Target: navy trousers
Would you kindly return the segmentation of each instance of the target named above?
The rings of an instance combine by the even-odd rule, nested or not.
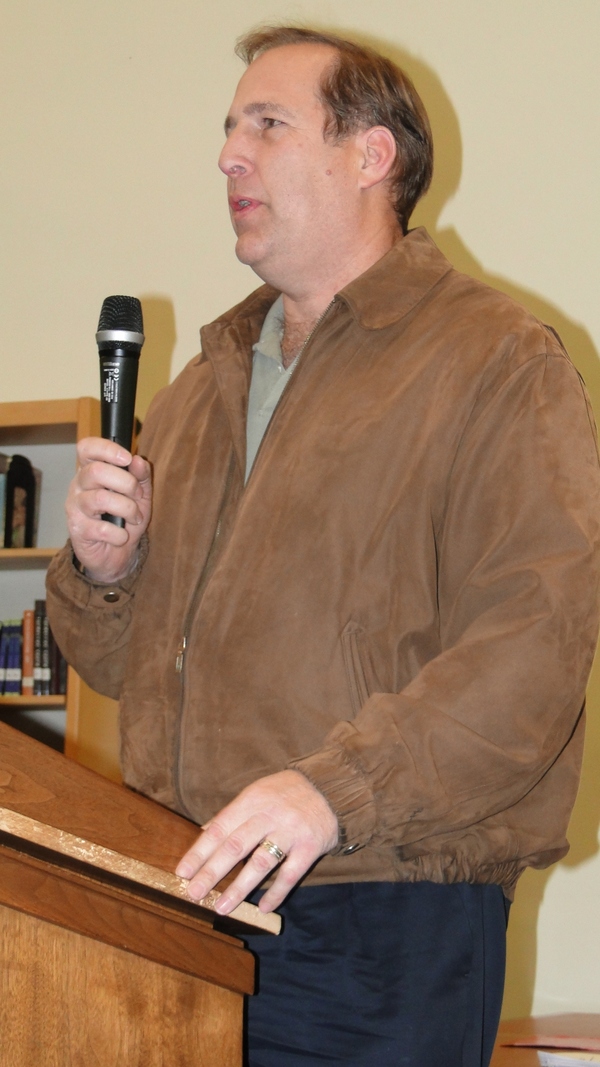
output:
[[[401,1067],[488,1067],[500,1014],[504,980],[508,902],[498,886],[375,883],[356,883],[296,889],[279,910],[285,920],[282,936],[252,935],[246,939],[258,963],[258,994],[247,999],[246,1054],[248,1067]]]

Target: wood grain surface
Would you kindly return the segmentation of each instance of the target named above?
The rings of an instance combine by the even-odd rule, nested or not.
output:
[[[206,909],[212,912],[221,894],[218,890],[213,890],[205,898],[191,902],[188,892],[189,880],[96,844],[12,810],[0,807],[0,831],[17,837],[22,841],[36,844],[61,855],[89,865],[95,869],[104,871],[165,894],[193,903],[195,907]],[[276,913],[263,913],[254,905],[244,901],[230,913],[229,919],[278,935],[282,926],[280,918]]]
[[[173,872],[180,858],[201,832],[197,825],[72,761],[0,722],[0,805],[89,841],[150,864],[165,871]]]
[[[242,996],[164,967],[130,953],[0,906],[0,1063],[9,1067],[242,1067]]]
[[[55,866],[45,858],[22,854],[0,844],[0,903],[85,936],[128,951],[158,963],[241,993],[252,993],[254,988],[254,959],[238,939],[214,930],[210,922],[203,921],[197,909],[184,905],[180,908],[131,890],[128,885],[99,880],[80,870]]]
[[[175,877],[174,870],[180,858],[198,836],[199,827],[164,808],[70,760],[0,722],[0,808],[4,820],[0,828],[27,841],[31,841],[155,889],[177,896],[186,896],[186,881]],[[231,920],[279,933],[280,921],[277,915],[264,915],[253,905],[244,903]],[[202,903],[205,908],[212,910],[220,892],[233,878],[235,872],[231,872]]]

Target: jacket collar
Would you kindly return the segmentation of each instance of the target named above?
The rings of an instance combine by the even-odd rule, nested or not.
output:
[[[263,285],[248,296],[244,300],[208,325],[201,328],[200,333],[202,351],[210,353],[212,359],[221,355],[226,357],[230,356],[229,338],[233,336],[237,348],[238,346],[251,357],[252,345],[258,340],[267,312],[281,293],[269,285]]]
[[[343,289],[335,299],[344,302],[359,325],[366,329],[380,329],[397,322],[410,312],[452,268],[422,227],[399,239],[390,251],[362,275]],[[264,284],[239,304],[201,330],[202,354],[197,362],[206,357],[210,360],[231,428],[232,438],[241,472],[245,469],[245,430],[252,361],[252,346],[258,339],[267,312],[279,295],[278,290]]]
[[[338,297],[344,301],[359,324],[366,329],[381,329],[396,323],[413,310],[438,282],[453,268],[423,228],[419,227],[398,240],[390,251],[363,274],[343,289]]]
[[[366,329],[380,329],[397,322],[414,309],[433,287],[453,268],[431,239],[424,227],[418,227],[399,239],[390,251],[363,274],[341,290],[337,298],[343,300],[358,323]],[[279,291],[268,285],[263,285],[233,308],[201,330],[201,340],[212,355],[217,355],[222,343],[233,327],[243,351],[250,353],[252,345],[257,341],[267,312],[279,295]],[[226,352],[229,346],[224,346],[222,351]]]

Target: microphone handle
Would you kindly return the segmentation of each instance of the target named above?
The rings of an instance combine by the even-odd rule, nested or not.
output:
[[[116,348],[111,351],[100,352],[101,406],[101,437],[116,442],[129,451],[131,450],[135,411],[135,401],[139,360],[139,350],[134,352]],[[125,524],[123,518],[104,513],[101,518],[123,528]]]

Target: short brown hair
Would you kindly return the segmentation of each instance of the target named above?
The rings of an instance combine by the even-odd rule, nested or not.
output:
[[[336,140],[342,140],[358,130],[380,125],[390,130],[396,143],[397,154],[390,175],[392,201],[404,233],[416,203],[429,187],[433,169],[433,144],[430,124],[422,101],[408,76],[391,61],[374,50],[333,35],[293,26],[258,28],[245,35],[238,41],[235,51],[248,65],[261,54],[275,48],[293,44],[314,43],[330,46],[338,52],[338,60],[324,74],[320,89],[321,100],[328,116],[323,134]]]

